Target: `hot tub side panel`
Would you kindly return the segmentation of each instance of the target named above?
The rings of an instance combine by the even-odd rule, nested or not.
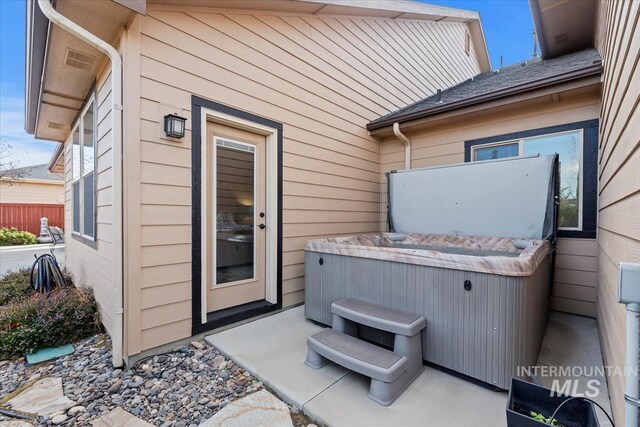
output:
[[[530,366],[535,364],[546,325],[547,315],[549,259],[544,260],[531,277],[511,277],[431,267],[380,260],[306,251],[305,294],[305,313],[308,318],[327,325],[331,324],[331,303],[340,299],[349,297],[407,312],[422,314],[428,320],[423,342],[423,353],[425,360],[472,377],[504,389],[508,389],[511,377],[517,375],[517,366]],[[464,280],[469,280],[472,286],[470,291],[464,289]]]

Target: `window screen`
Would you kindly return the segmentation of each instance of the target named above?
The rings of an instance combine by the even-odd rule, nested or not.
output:
[[[84,109],[72,135],[72,173],[73,231],[89,238],[95,238],[95,216],[96,212],[95,181],[95,166],[96,134],[95,111],[95,101],[91,100]]]

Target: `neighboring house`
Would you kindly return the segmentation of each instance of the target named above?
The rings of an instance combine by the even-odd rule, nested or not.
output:
[[[49,171],[48,164],[42,164],[13,169],[11,174],[17,178],[0,178],[0,228],[14,228],[40,235],[40,218],[48,217],[50,226],[64,227],[64,210],[65,190],[63,176]]]
[[[55,10],[116,48],[100,47],[122,59],[122,75],[100,51],[54,24],[50,29],[37,4],[27,1],[27,132],[61,143],[50,165],[66,171],[67,267],[78,281],[94,286],[104,323],[114,342],[114,363],[130,360],[175,340],[304,301],[304,244],[312,238],[379,231],[386,229],[386,170],[558,151],[562,165],[561,225],[551,308],[597,318],[607,365],[624,366],[624,308],[615,302],[617,262],[638,260],[640,237],[637,219],[639,198],[637,173],[638,139],[638,47],[631,38],[638,25],[638,2],[530,1],[543,57],[492,72],[478,13],[401,1],[358,2],[327,0],[185,2],[106,0],[87,3],[57,0]],[[610,390],[616,418],[623,419],[623,378],[611,377]],[[168,137],[163,122],[171,113],[187,119],[183,138]],[[89,41],[92,37],[80,29],[75,33]]]

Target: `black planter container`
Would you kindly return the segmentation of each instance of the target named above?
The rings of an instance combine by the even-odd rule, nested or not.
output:
[[[552,393],[550,389],[513,378],[506,410],[507,422],[508,427],[539,427],[548,425],[530,417],[530,411],[542,414],[546,417],[550,417],[562,402],[570,398],[570,396]],[[562,406],[554,418],[564,427],[600,427],[594,405],[584,400],[575,399]]]

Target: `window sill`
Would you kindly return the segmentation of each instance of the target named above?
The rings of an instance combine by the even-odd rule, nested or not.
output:
[[[86,237],[76,232],[72,232],[71,235],[73,239],[79,241],[93,249],[97,249],[97,241],[94,240],[88,237]]]
[[[557,237],[562,238],[573,238],[592,239],[596,239],[596,230],[565,230],[559,229],[557,232]]]

